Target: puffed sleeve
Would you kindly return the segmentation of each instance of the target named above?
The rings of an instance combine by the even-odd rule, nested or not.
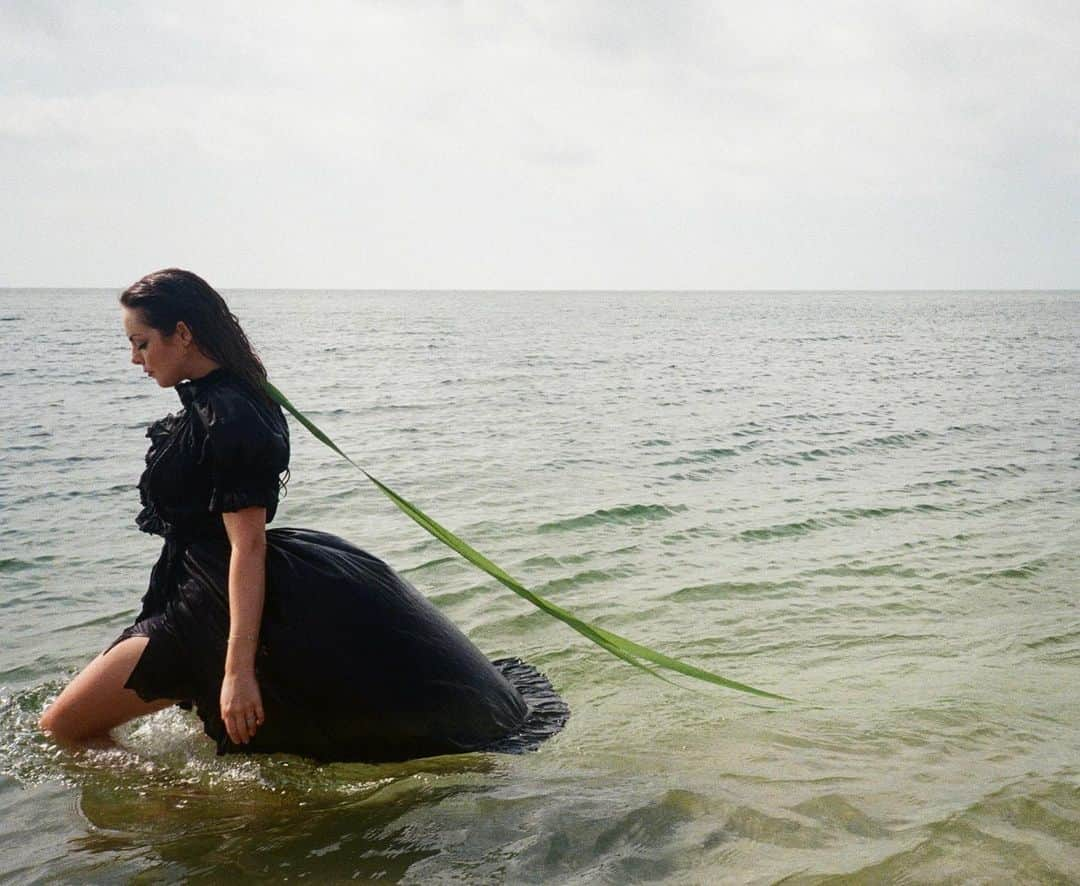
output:
[[[267,508],[267,520],[271,519],[276,509],[279,495],[279,475],[288,468],[289,454],[288,427],[278,407],[255,402],[248,394],[226,388],[218,392],[198,409],[207,433],[204,457],[209,464],[211,488],[209,511],[216,513],[235,511],[254,506]]]

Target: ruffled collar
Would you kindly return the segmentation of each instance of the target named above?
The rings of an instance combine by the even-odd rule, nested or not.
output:
[[[177,384],[175,389],[181,401],[185,407],[189,406],[195,397],[199,394],[219,384],[231,375],[225,367],[217,367],[201,377]]]

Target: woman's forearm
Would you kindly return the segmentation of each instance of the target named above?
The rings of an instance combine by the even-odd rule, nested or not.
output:
[[[250,673],[254,668],[255,657],[258,646],[260,625],[265,595],[265,572],[266,550],[265,535],[238,543],[234,542],[231,551],[228,581],[230,624],[225,669],[226,674]]]

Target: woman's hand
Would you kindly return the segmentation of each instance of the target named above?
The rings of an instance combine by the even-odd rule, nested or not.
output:
[[[220,698],[221,714],[228,734],[234,745],[247,744],[265,719],[260,690],[253,670],[240,673],[226,673],[223,680]]]

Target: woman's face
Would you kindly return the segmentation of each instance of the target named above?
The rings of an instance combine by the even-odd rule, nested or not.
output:
[[[154,379],[160,387],[171,387],[188,377],[189,356],[192,350],[190,331],[183,322],[179,323],[175,331],[167,336],[160,331],[146,324],[140,310],[124,307],[123,312],[123,325],[131,347],[131,362],[142,366],[144,371]]]

